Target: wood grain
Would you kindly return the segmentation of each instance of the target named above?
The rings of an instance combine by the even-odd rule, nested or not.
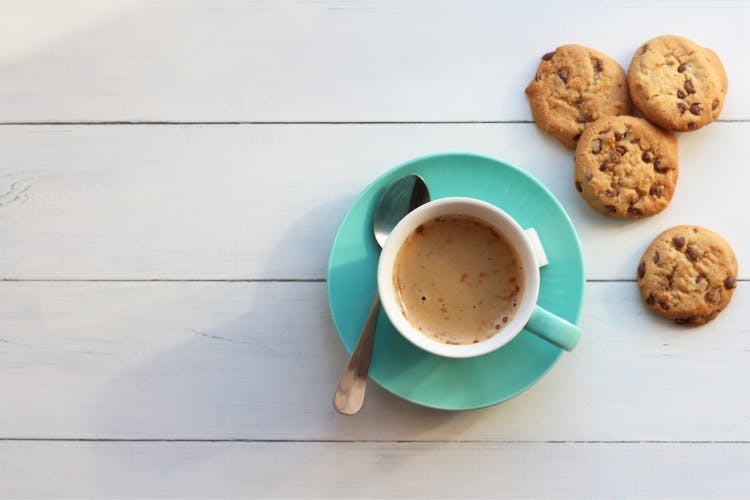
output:
[[[16,498],[84,497],[91,498],[317,498],[545,498],[566,499],[743,498],[750,486],[745,467],[750,459],[749,444],[709,443],[378,443],[259,442],[245,443],[0,442],[0,496]]]
[[[0,126],[0,193],[0,232],[3,236],[3,250],[0,254],[0,279],[324,279],[329,252],[337,226],[357,194],[385,170],[411,158],[440,151],[471,151],[501,158],[530,172],[548,186],[570,214],[582,242],[588,279],[633,279],[638,260],[651,239],[671,225],[691,223],[705,226],[727,237],[738,255],[741,278],[750,278],[750,238],[739,202],[746,196],[746,165],[750,163],[750,149],[743,147],[750,132],[750,123],[719,123],[680,137],[681,171],[676,194],[667,211],[639,222],[608,219],[589,210],[572,186],[572,154],[530,124],[329,125],[116,126]]]
[[[531,120],[524,90],[543,54],[564,43],[580,43],[603,51],[627,67],[634,51],[649,38],[668,33],[681,34],[715,50],[723,59],[729,78],[729,92],[721,119],[750,119],[750,73],[739,37],[750,21],[747,2],[640,1],[605,4],[589,0],[572,9],[568,3],[471,1],[467,2],[328,1],[183,1],[179,5],[147,0],[61,3],[50,1],[3,1],[0,13],[0,120],[5,122],[140,121],[467,121]]]
[[[741,282],[732,304],[712,324],[690,330],[652,316],[643,305],[633,282],[588,283],[581,325],[584,334],[577,349],[563,358],[540,383],[522,395],[499,406],[470,412],[444,412],[413,406],[371,384],[363,409],[356,418],[337,415],[330,401],[347,356],[329,319],[325,283],[0,283],[0,360],[1,438],[236,439],[426,441],[492,440],[679,441],[750,441],[750,400],[742,397],[750,372],[750,333],[746,322],[750,299]]]

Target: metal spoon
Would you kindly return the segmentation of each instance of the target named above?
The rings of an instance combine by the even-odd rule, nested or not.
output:
[[[346,415],[356,414],[362,408],[368,375],[374,337],[380,305],[379,297],[376,290],[371,308],[356,345],[341,377],[333,399],[333,406],[339,412]],[[430,200],[429,190],[423,179],[417,175],[407,175],[400,178],[388,188],[382,196],[375,210],[373,218],[373,230],[375,238],[382,249],[387,239],[394,227],[403,217],[414,209]]]

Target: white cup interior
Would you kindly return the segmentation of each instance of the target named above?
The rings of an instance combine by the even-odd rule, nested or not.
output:
[[[453,197],[435,200],[419,207],[410,213],[399,222],[389,237],[379,259],[377,282],[382,306],[393,325],[407,340],[426,351],[442,356],[458,358],[474,357],[494,351],[511,341],[523,328],[528,321],[535,307],[539,290],[539,272],[536,255],[523,230],[514,219],[497,207],[483,201],[471,198]],[[448,215],[464,215],[478,218],[494,228],[507,239],[517,252],[521,261],[524,282],[523,293],[516,314],[507,325],[494,336],[474,344],[462,345],[445,344],[422,333],[404,317],[393,282],[393,274],[396,257],[405,240],[415,231],[418,226],[438,217]]]

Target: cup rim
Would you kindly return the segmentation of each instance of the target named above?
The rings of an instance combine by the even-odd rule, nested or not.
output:
[[[451,358],[466,358],[480,356],[491,352],[507,344],[521,332],[528,321],[537,303],[540,284],[540,277],[536,255],[522,228],[514,218],[497,206],[479,199],[467,197],[447,197],[433,200],[419,207],[405,216],[394,228],[381,253],[378,263],[377,283],[380,299],[383,309],[396,330],[411,343],[430,353]],[[439,216],[448,214],[468,215],[477,217],[503,234],[510,242],[518,253],[522,263],[524,282],[523,294],[519,308],[509,324],[490,338],[477,343],[457,345],[447,344],[431,338],[421,332],[409,322],[403,314],[393,286],[393,270],[396,257],[405,240],[418,225]]]

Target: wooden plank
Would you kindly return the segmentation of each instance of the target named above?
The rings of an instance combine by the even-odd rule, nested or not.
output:
[[[408,159],[438,151],[471,151],[498,157],[527,170],[548,186],[568,211],[581,237],[589,279],[631,279],[644,248],[662,230],[674,224],[702,224],[724,235],[736,249],[742,278],[749,278],[750,237],[739,201],[746,197],[749,123],[718,123],[698,132],[680,135],[681,171],[677,192],[671,206],[660,215],[637,222],[610,220],[591,211],[572,188],[572,155],[530,124],[328,125],[120,126],[0,126],[0,234],[4,235],[0,260],[0,279],[319,279],[325,277],[328,257],[337,225],[359,192],[385,170]]]
[[[445,412],[416,407],[371,384],[363,411],[356,418],[337,415],[330,399],[347,356],[329,319],[324,283],[0,283],[0,401],[0,438],[43,438],[364,440],[586,440],[750,441],[750,400],[743,397],[750,372],[750,337],[746,319],[750,298],[742,282],[730,307],[708,326],[688,330],[646,313],[633,282],[588,283],[581,325],[585,333],[577,350],[565,356],[540,383],[519,397],[492,408],[468,412]]]
[[[530,120],[530,113],[524,90],[535,70],[541,55],[564,43],[580,43],[604,51],[626,67],[639,44],[655,36],[675,31],[715,50],[724,61],[731,87],[722,119],[750,119],[750,70],[746,63],[745,46],[738,37],[750,22],[749,2],[656,1],[632,3],[579,2],[574,10],[566,3],[473,1],[469,2],[307,1],[281,2],[229,0],[180,2],[179,8],[167,2],[143,1],[116,2],[68,1],[4,1],[0,10],[0,118],[4,122],[94,121],[399,121]]]
[[[750,445],[719,443],[396,443],[254,442],[250,443],[80,442],[0,442],[0,495],[6,498],[298,498],[598,498],[744,498],[750,486],[746,468],[750,457]]]

